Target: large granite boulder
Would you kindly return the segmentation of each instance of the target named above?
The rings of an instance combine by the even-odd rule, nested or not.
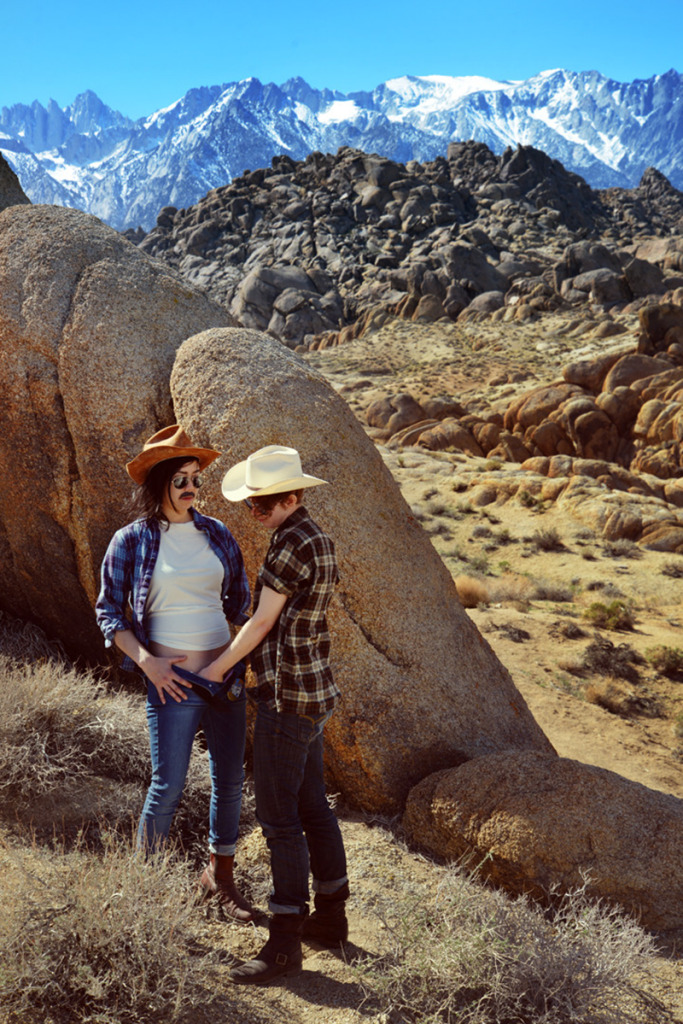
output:
[[[17,616],[36,621],[74,653],[101,659],[104,647],[91,610],[98,590],[99,563],[112,532],[123,523],[130,483],[123,467],[150,434],[174,419],[168,382],[176,348],[198,328],[231,322],[228,314],[94,217],[68,208],[14,205],[0,213],[0,385],[6,401],[0,441],[0,467],[9,497],[0,510],[0,551],[3,574],[0,607]]]
[[[525,749],[548,752],[551,748],[506,671],[462,609],[450,575],[408,507],[375,448],[348,407],[329,384],[294,353],[259,332],[246,329],[214,329],[189,338],[178,351],[170,381],[176,414],[194,439],[225,452],[221,467],[225,469],[266,444],[283,443],[299,449],[305,470],[330,482],[306,494],[309,510],[336,541],[342,579],[329,617],[333,636],[333,667],[344,694],[341,708],[329,724],[329,766],[335,785],[353,802],[369,810],[392,812],[401,809],[410,786],[432,771],[503,749]],[[216,480],[203,491],[203,508],[223,519],[238,537],[252,581],[267,547],[268,535],[241,506],[225,503]]]
[[[610,771],[535,751],[509,751],[480,758],[427,777],[410,792],[403,820],[414,841],[441,857],[467,860],[478,866],[489,880],[513,893],[529,893],[543,898],[553,889],[567,891],[587,883],[590,894],[620,904],[639,917],[644,926],[655,929],[683,928],[683,866],[679,852],[683,835],[683,801],[625,779]]]

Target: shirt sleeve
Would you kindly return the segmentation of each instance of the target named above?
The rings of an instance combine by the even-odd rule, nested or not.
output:
[[[229,568],[229,580],[226,592],[223,597],[223,609],[228,621],[238,626],[243,625],[248,619],[248,612],[251,600],[251,596],[242,554],[237,543],[232,535],[226,530],[226,535],[224,539],[225,550]]]
[[[132,629],[132,625],[126,614],[132,583],[133,550],[120,530],[111,540],[103,561],[101,571],[101,588],[96,604],[96,616],[97,622],[104,635],[106,648],[112,646],[115,632]]]
[[[310,561],[302,557],[302,552],[291,542],[286,541],[283,545],[272,551],[268,552],[264,565],[261,570],[259,577],[263,585],[279,593],[289,597],[309,582],[312,572]]]

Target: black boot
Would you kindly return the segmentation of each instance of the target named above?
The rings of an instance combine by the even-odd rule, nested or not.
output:
[[[268,940],[256,958],[232,969],[229,976],[231,981],[236,984],[250,984],[265,985],[278,978],[301,973],[302,961],[301,939],[305,916],[298,914],[274,914],[271,920]]]
[[[346,941],[348,937],[348,923],[345,911],[345,903],[349,896],[349,887],[347,882],[342,887],[332,894],[316,893],[314,898],[315,912],[304,921],[303,934],[304,939],[313,941],[328,948],[334,947]]]

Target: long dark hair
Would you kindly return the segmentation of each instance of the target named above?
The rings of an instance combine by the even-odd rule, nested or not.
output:
[[[192,461],[192,457],[180,456],[161,461],[152,467],[143,483],[137,486],[132,495],[130,503],[130,515],[137,519],[156,520],[164,530],[168,526],[168,520],[163,510],[163,501],[169,493],[169,485],[173,477],[177,475],[181,467]]]

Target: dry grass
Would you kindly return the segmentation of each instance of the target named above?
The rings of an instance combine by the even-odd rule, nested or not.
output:
[[[358,975],[368,997],[379,1002],[388,1019],[427,1024],[621,1024],[665,1020],[667,1011],[633,986],[634,973],[646,967],[653,957],[653,943],[632,920],[601,904],[590,901],[579,891],[557,900],[552,914],[522,898],[511,900],[501,892],[485,889],[456,869],[445,870],[436,894],[409,882],[380,900],[372,907],[383,923],[381,952],[358,963]]]
[[[40,797],[52,798],[58,802],[80,782],[79,809],[81,820],[93,823],[97,833],[103,813],[110,824],[129,829],[131,799],[141,807],[150,772],[149,744],[142,687],[139,696],[112,692],[91,673],[79,672],[64,661],[48,657],[54,652],[39,632],[30,627],[33,646],[25,646],[31,661],[24,663],[0,653],[0,673],[4,693],[3,714],[0,720],[0,805],[6,818],[25,822]],[[210,787],[207,761],[201,735],[197,738],[183,798],[176,814],[172,833],[199,862],[205,856]],[[0,650],[17,649],[25,638],[21,623],[6,619],[0,625]],[[102,806],[101,780],[109,780],[105,811]],[[253,818],[253,802],[246,798],[245,822]],[[140,788],[139,801],[131,797],[130,784]]]
[[[585,687],[584,696],[587,701],[602,707],[614,714],[627,718],[635,715],[652,718],[661,716],[663,712],[661,701],[648,690],[642,688],[636,691],[633,687],[629,687],[623,680],[611,675],[600,679],[592,681]]]
[[[475,577],[463,575],[455,578],[454,582],[459,599],[464,608],[473,608],[490,603],[489,588],[485,582]]]
[[[123,781],[137,781],[147,773],[149,760],[143,702],[128,696],[107,694],[105,686],[89,674],[80,673],[62,662],[47,660],[24,665],[0,655],[0,675],[3,679],[4,711],[0,726],[0,794],[5,799],[22,792],[45,793],[59,785],[63,780],[90,775],[99,775]]]
[[[208,1019],[211,1008],[218,1012],[216,993],[211,986],[211,960],[207,953],[196,948],[189,927],[196,900],[185,865],[167,855],[148,862],[134,856],[131,847],[110,834],[100,857],[79,849],[59,854],[36,849],[20,852],[3,843],[0,888],[4,910],[0,927],[0,1001],[9,1022],[20,1024],[84,1024],[94,1022],[129,1024]]]
[[[676,677],[683,674],[683,649],[661,645],[646,651],[646,659],[653,666],[657,672],[667,676]]]

